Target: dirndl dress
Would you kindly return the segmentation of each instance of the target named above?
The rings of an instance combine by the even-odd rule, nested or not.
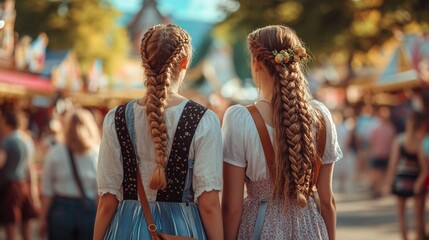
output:
[[[303,208],[300,207],[296,200],[292,199],[285,201],[284,197],[273,197],[271,178],[263,180],[255,181],[246,181],[247,195],[243,207],[243,212],[239,229],[238,240],[245,240],[256,239],[269,240],[328,240],[328,233],[323,219],[318,210],[313,197],[310,197],[307,206]]]
[[[191,237],[202,240],[207,239],[197,205],[194,200],[194,195],[192,186],[193,166],[195,161],[188,159],[190,146],[199,122],[207,109],[200,105],[192,101],[188,101],[183,111],[177,126],[172,146],[166,171],[168,185],[166,189],[158,191],[156,201],[149,203],[153,219],[157,227],[159,233],[163,233]],[[118,106],[115,115],[115,126],[121,149],[124,175],[122,184],[124,200],[120,201],[115,214],[105,235],[104,239],[151,239],[138,197],[137,188],[137,166],[139,162],[138,156],[135,151],[136,147],[134,124],[134,114],[132,105],[134,101]]]

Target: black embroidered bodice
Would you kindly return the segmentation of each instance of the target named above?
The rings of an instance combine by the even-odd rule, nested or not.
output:
[[[182,202],[185,185],[188,173],[189,159],[189,152],[193,137],[200,121],[207,109],[204,107],[192,101],[188,101],[183,110],[177,126],[166,170],[167,180],[167,188],[163,190],[158,191],[156,201],[171,202]],[[123,163],[123,190],[124,200],[137,200],[137,158],[135,144],[130,134],[131,129],[127,127],[134,123],[132,119],[128,119],[127,108],[132,108],[132,104],[127,103],[117,107],[115,115],[115,127],[120,145]]]

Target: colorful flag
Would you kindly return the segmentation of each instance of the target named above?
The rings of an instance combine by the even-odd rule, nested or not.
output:
[[[101,59],[96,59],[92,64],[90,67],[88,75],[88,91],[91,92],[97,92],[100,87],[100,83],[101,79],[103,76],[103,63]]]
[[[31,44],[30,46],[29,53],[28,57],[29,71],[35,73],[39,73],[43,70],[45,62],[46,53],[46,49],[48,44],[48,38],[46,34],[45,33],[41,33]]]

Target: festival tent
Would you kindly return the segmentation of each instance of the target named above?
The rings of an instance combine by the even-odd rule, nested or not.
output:
[[[41,76],[51,79],[52,84],[56,90],[64,91],[69,92],[78,92],[84,90],[84,83],[81,74],[79,63],[75,54],[70,50],[63,51],[47,51],[46,56],[44,69],[41,72]]]
[[[54,89],[49,79],[38,75],[2,69],[0,67],[0,95],[5,96],[16,96],[34,94],[49,94],[53,93]]]
[[[394,91],[398,90],[422,87],[426,87],[429,82],[429,78],[426,73],[429,69],[429,40],[427,37],[418,35],[406,35],[394,51],[389,62],[377,80],[371,86],[372,90],[377,92],[384,91]]]

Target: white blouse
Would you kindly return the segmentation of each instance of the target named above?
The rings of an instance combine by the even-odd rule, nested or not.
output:
[[[47,154],[44,160],[44,167],[42,177],[42,193],[47,196],[52,197],[56,195],[67,197],[74,197],[79,198],[81,195],[73,176],[73,169],[71,165],[66,145],[62,144],[54,145]],[[78,174],[82,183],[85,193],[88,198],[95,199],[97,195],[96,168],[99,148],[97,146],[87,153],[83,154],[73,154]]]
[[[193,184],[194,195],[196,200],[204,191],[218,190],[222,190],[222,140],[219,117],[213,112],[208,109],[200,121],[191,144],[189,154],[189,158],[194,160]],[[122,187],[123,173],[121,151],[115,128],[115,123],[114,119],[116,108],[114,108],[105,116],[103,127],[103,135],[101,144],[97,170],[98,190],[99,196],[108,193],[115,195],[120,202],[123,198],[123,191]],[[137,149],[137,153],[141,162],[139,166],[142,179],[148,200],[152,201],[156,200],[157,191],[149,188],[148,184],[153,171],[156,165],[153,142],[149,130],[149,125],[146,113],[146,107],[140,105],[135,102],[133,106],[135,118],[134,123],[136,131],[135,133]],[[182,103],[168,108],[164,111],[166,121],[168,137],[168,149],[171,149],[173,137],[180,117],[185,106],[188,101],[184,100]]]
[[[224,116],[223,124],[222,128],[224,161],[235,166],[246,168],[246,176],[252,181],[257,181],[267,179],[269,175],[267,168],[266,161],[263,149],[257,130],[256,126],[250,113],[243,105],[235,105],[228,108]],[[326,124],[326,144],[324,154],[322,160],[323,164],[327,164],[332,163],[342,158],[342,152],[338,143],[336,129],[329,111],[321,102],[313,100],[312,103],[321,110],[325,118]],[[272,142],[273,142],[274,130],[271,126],[266,125]]]

